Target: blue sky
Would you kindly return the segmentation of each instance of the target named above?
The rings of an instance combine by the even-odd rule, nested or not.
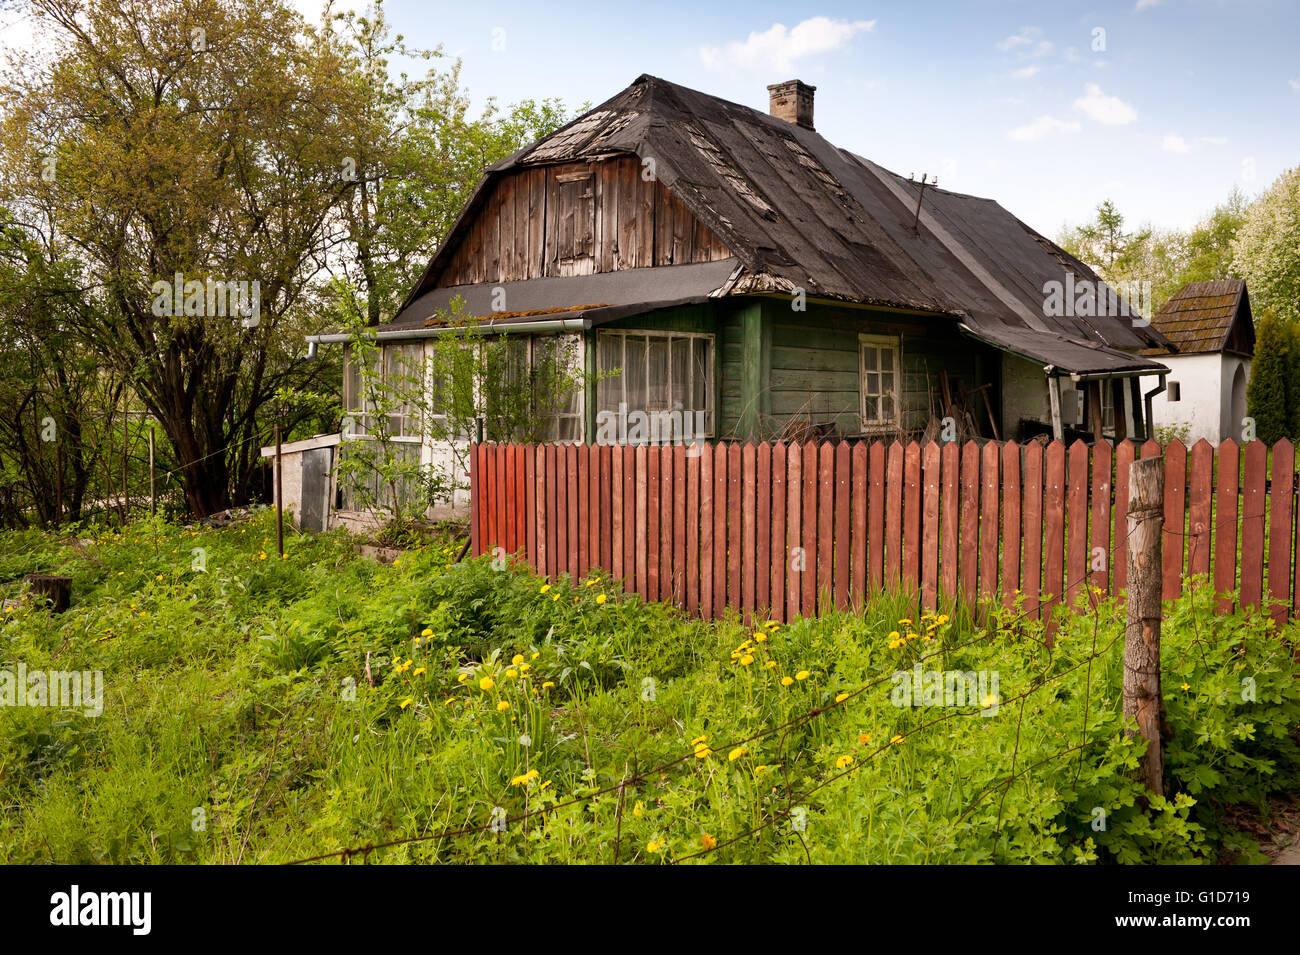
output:
[[[827,138],[903,174],[937,173],[942,187],[995,199],[1040,231],[1054,237],[1065,222],[1081,222],[1103,198],[1114,199],[1131,224],[1188,227],[1237,187],[1252,196],[1300,159],[1300,4],[1292,0],[1130,0],[1089,4],[1008,0],[855,3],[833,2],[699,4],[669,0],[599,5],[485,0],[453,3],[388,0],[389,18],[414,46],[442,48],[463,60],[463,78],[475,103],[559,96],[569,105],[606,100],[644,72],[766,110],[766,84],[797,77],[816,85],[816,127]],[[0,30],[0,44],[22,47],[23,24]],[[324,0],[293,0],[309,16],[318,15]]]
[[[993,198],[1039,230],[1054,236],[1065,221],[1080,222],[1103,198],[1113,198],[1132,224],[1149,221],[1160,227],[1189,226],[1227,196],[1235,184],[1251,196],[1300,160],[1300,5],[1293,1],[1215,2],[1131,0],[1090,4],[1041,2],[735,3],[711,5],[671,2],[588,5],[483,2],[450,4],[389,0],[391,21],[415,44],[438,45],[463,59],[463,78],[476,102],[490,95],[505,103],[527,97],[561,96],[568,104],[599,103],[645,72],[765,110],[768,84],[796,76],[816,86],[816,127],[825,137],[896,171],[938,174],[941,187]]]

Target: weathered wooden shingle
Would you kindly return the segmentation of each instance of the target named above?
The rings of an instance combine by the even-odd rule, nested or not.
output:
[[[1189,283],[1178,290],[1153,317],[1153,325],[1177,347],[1179,353],[1189,354],[1233,351],[1248,355],[1253,354],[1254,338],[1254,325],[1245,281],[1240,279],[1223,280]]]

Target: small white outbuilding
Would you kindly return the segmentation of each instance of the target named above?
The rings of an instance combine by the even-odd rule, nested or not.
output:
[[[1203,439],[1215,444],[1232,437],[1240,442],[1247,405],[1246,396],[1255,341],[1255,332],[1245,280],[1229,279],[1187,284],[1177,291],[1153,317],[1152,325],[1178,348],[1175,354],[1160,354],[1160,360],[1170,368],[1165,391],[1152,399],[1152,416],[1156,428],[1187,428],[1185,440],[1188,444]]]

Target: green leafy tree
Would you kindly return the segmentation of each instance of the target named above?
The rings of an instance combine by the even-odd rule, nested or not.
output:
[[[1300,166],[1281,174],[1260,197],[1247,208],[1242,225],[1233,242],[1233,266],[1239,275],[1247,281],[1252,300],[1271,309],[1285,322],[1300,322]]]
[[[1294,335],[1289,327],[1283,325],[1273,313],[1265,312],[1259,320],[1250,381],[1247,388],[1248,415],[1254,419],[1256,437],[1270,444],[1289,435],[1292,406],[1300,396],[1292,393],[1300,389],[1292,387],[1290,380]]]

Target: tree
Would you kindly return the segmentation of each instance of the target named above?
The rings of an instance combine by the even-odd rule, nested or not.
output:
[[[397,57],[429,62],[441,59],[443,51],[414,49],[392,33],[380,4],[363,14],[341,13],[312,30],[315,45],[330,51],[356,80],[367,106],[340,145],[350,180],[333,236],[337,245],[329,269],[337,281],[330,286],[332,320],[347,326],[356,315],[372,326],[392,317],[461,211],[489,165],[553,131],[571,118],[559,100],[523,101],[500,114],[490,98],[478,118],[469,116],[469,99],[459,83],[459,61],[443,73],[431,68],[418,78],[392,74],[390,59]]]
[[[302,303],[325,247],[329,215],[347,188],[339,174],[337,144],[363,104],[336,58],[304,41],[300,18],[278,0],[146,0],[122,6],[113,0],[33,0],[32,10],[59,38],[53,56],[10,73],[1,91],[0,170],[4,200],[20,219],[33,208],[46,211],[94,307],[76,314],[78,336],[132,389],[164,430],[180,459],[188,508],[201,516],[227,505],[233,470],[238,494],[256,462],[257,414],[279,387],[309,378],[313,369],[300,353],[311,315]]]
[[[1232,244],[1234,269],[1246,280],[1253,301],[1272,309],[1283,322],[1300,322],[1300,166],[1281,174],[1260,197],[1247,208],[1242,225]]]
[[[1257,333],[1250,381],[1247,388],[1248,415],[1254,420],[1256,438],[1271,444],[1287,436],[1290,431],[1291,408],[1300,396],[1292,393],[1300,389],[1292,387],[1289,379],[1290,357],[1294,336],[1290,328],[1283,325],[1272,312],[1264,312],[1257,325]]]

